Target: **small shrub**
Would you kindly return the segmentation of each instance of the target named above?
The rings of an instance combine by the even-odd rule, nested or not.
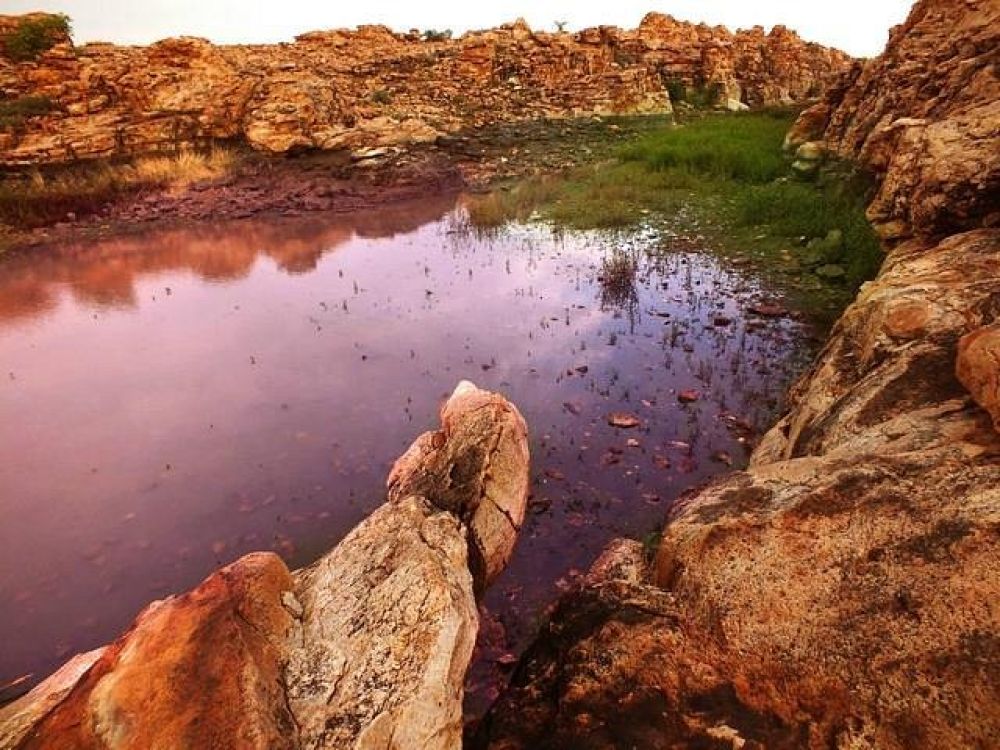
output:
[[[671,79],[666,82],[666,89],[672,103],[677,104],[686,101],[687,89],[683,81],[676,79]]]
[[[55,106],[50,98],[43,96],[25,96],[9,101],[0,101],[0,132],[19,132],[27,119],[44,115],[51,111]]]
[[[27,61],[37,59],[40,55],[71,34],[71,25],[69,17],[63,14],[23,18],[18,24],[15,30],[2,39],[2,44],[8,57],[15,62]]]
[[[441,42],[450,40],[452,38],[453,34],[452,30],[448,29],[441,31],[429,29],[424,32],[423,37],[426,42]]]
[[[371,94],[371,101],[376,104],[385,105],[391,104],[393,100],[392,93],[386,89],[379,89]]]

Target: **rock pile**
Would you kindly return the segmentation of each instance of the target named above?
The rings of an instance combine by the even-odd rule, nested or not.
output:
[[[29,96],[49,98],[52,110],[0,134],[0,164],[12,166],[138,154],[220,139],[238,139],[264,152],[285,153],[300,149],[354,149],[434,140],[440,135],[483,124],[533,118],[671,111],[666,83],[714,88],[723,100],[754,105],[799,101],[819,94],[831,78],[851,64],[841,52],[805,42],[783,26],[766,33],[760,27],[734,34],[723,28],[679,22],[668,16],[650,13],[635,31],[602,26],[574,34],[534,32],[522,21],[452,39],[427,41],[418,33],[398,34],[380,26],[303,34],[292,44],[220,46],[195,38],[168,39],[147,47],[58,44],[35,61],[14,63],[0,55],[0,91],[7,101]],[[0,17],[0,29],[13,24],[12,17]]]

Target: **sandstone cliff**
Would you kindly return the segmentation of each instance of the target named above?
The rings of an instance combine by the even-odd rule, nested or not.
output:
[[[91,44],[76,48],[61,43],[33,62],[14,63],[0,55],[0,92],[9,102],[25,96],[47,97],[53,109],[0,134],[0,165],[23,165],[138,154],[219,139],[238,139],[264,152],[283,153],[299,149],[354,148],[435,140],[440,134],[500,121],[613,113],[670,112],[667,81],[717,87],[722,96],[754,105],[798,101],[817,95],[850,61],[844,53],[805,42],[783,26],[766,33],[760,27],[734,34],[723,28],[679,22],[665,15],[649,14],[635,31],[602,26],[575,34],[535,32],[521,22],[448,40],[425,41],[417,34],[397,34],[382,26],[304,34],[288,45],[217,46],[195,38],[168,39],[146,48]],[[0,29],[10,25],[10,17],[0,17]]]
[[[750,470],[727,476],[676,504],[652,561],[638,543],[616,542],[597,563],[584,585],[563,600],[480,730],[477,744],[494,748],[708,747],[713,748],[988,748],[1000,743],[1000,553],[1000,367],[1000,235],[996,187],[1000,168],[997,53],[1000,48],[1000,8],[995,0],[920,0],[881,57],[855,67],[791,132],[790,145],[812,142],[869,166],[880,180],[869,214],[886,240],[887,257],[880,275],[844,314],[816,364],[791,392],[789,412],[756,449]]]
[[[20,700],[0,710],[0,748],[342,748],[457,748],[461,744],[463,682],[479,627],[475,593],[488,585],[509,559],[523,518],[527,497],[529,463],[526,427],[518,411],[501,397],[462,383],[442,408],[442,429],[422,435],[396,464],[389,478],[389,500],[327,555],[308,568],[291,573],[274,553],[252,554],[213,574],[191,592],[149,605],[116,643],[76,658]]]

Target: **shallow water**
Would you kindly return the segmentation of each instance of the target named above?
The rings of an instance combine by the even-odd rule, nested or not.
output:
[[[383,482],[390,465],[418,433],[436,426],[439,403],[463,377],[506,394],[521,408],[531,429],[533,478],[531,510],[511,566],[485,598],[480,652],[469,682],[472,711],[488,701],[545,607],[614,535],[642,536],[656,526],[677,494],[745,461],[750,428],[760,430],[773,420],[784,391],[809,354],[808,327],[791,319],[759,319],[746,310],[771,294],[757,279],[702,252],[700,246],[650,229],[623,234],[555,233],[545,227],[517,226],[485,238],[464,229],[461,208],[444,198],[365,215],[165,230],[95,243],[39,249],[0,261],[0,678],[0,683],[26,672],[41,677],[71,654],[113,639],[147,601],[192,587],[213,569],[255,549],[275,549],[294,567],[313,561],[382,501]],[[635,286],[614,290],[601,282],[601,259],[617,246],[640,260]],[[618,429],[606,423],[609,412],[628,412],[642,421],[636,429]],[[699,400],[682,405],[677,393],[696,389]]]

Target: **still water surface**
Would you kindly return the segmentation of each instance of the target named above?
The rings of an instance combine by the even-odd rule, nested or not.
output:
[[[759,319],[747,308],[773,294],[752,276],[659,229],[616,234],[560,233],[538,226],[513,226],[491,237],[464,230],[462,207],[445,198],[365,214],[165,230],[87,244],[37,249],[0,262],[0,683],[28,672],[41,677],[70,655],[113,639],[147,601],[192,587],[213,569],[253,550],[274,549],[294,568],[317,558],[382,501],[383,477],[416,434],[436,426],[438,405],[461,378],[502,392],[516,402],[530,424],[533,461],[532,505],[513,563],[486,597],[480,652],[469,682],[472,709],[487,701],[547,604],[615,535],[643,536],[658,524],[678,493],[745,461],[748,428],[766,428],[780,407],[780,397],[809,355],[808,328],[792,319]],[[602,259],[617,247],[639,260],[635,286],[620,289],[602,282]],[[643,424],[628,431],[608,425],[609,412],[633,413]],[[697,390],[699,400],[682,405],[678,393]]]

